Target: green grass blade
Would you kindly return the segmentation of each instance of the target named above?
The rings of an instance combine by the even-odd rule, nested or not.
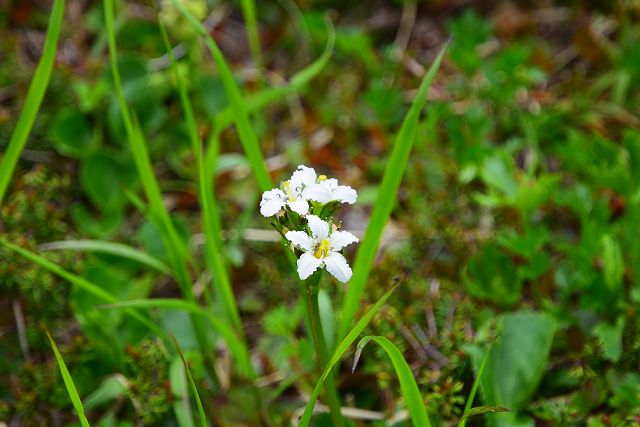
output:
[[[245,106],[247,113],[253,113],[278,100],[283,99],[292,94],[300,91],[304,89],[306,85],[324,69],[328,63],[333,51],[335,44],[335,30],[330,20],[326,19],[327,27],[328,37],[324,52],[318,59],[297,73],[290,79],[290,83],[285,86],[264,89],[247,97]],[[228,106],[216,115],[215,122],[216,128],[219,132],[233,123],[234,119],[234,111],[232,107]]]
[[[431,425],[428,417],[427,410],[412,372],[402,354],[394,344],[386,338],[381,336],[366,336],[360,340],[358,344],[353,366],[354,371],[363,349],[371,340],[380,345],[389,357],[393,365],[400,384],[402,394],[406,403],[414,426],[421,426],[430,427]]]
[[[311,395],[299,424],[300,427],[308,427],[312,416],[314,407],[325,380],[331,372],[333,368],[340,360],[342,356],[368,324],[374,316],[380,309],[395,290],[400,283],[397,283],[383,295],[365,314],[348,333],[336,348],[315,387]]]
[[[59,277],[87,292],[106,303],[115,304],[121,302],[118,298],[94,284],[83,278],[72,273],[68,272],[61,267],[37,254],[14,244],[0,237],[0,244],[24,257],[28,260],[44,268]],[[143,316],[135,310],[127,310],[127,314],[139,321],[159,336],[167,338],[166,333],[147,318]]]
[[[461,419],[457,427],[465,427],[467,419],[472,415],[472,405],[480,385],[482,376],[486,366],[489,359],[490,354],[493,347],[493,341],[487,350],[485,355],[478,370],[477,374],[466,402],[464,411]]]
[[[242,335],[242,326],[236,301],[232,288],[230,279],[224,263],[221,235],[221,227],[216,204],[212,182],[214,174],[208,170],[203,158],[202,145],[198,132],[193,108],[188,95],[186,83],[179,72],[176,60],[171,47],[166,29],[160,20],[158,20],[161,32],[169,57],[171,66],[178,84],[179,93],[187,124],[189,135],[197,166],[199,198],[202,209],[202,218],[205,235],[205,253],[207,265],[212,276],[215,291],[227,319]],[[215,155],[218,149],[217,145],[208,149]],[[215,168],[215,158],[211,162]]]
[[[84,427],[89,427],[90,425],[85,415],[83,406],[72,378],[68,370],[56,344],[48,331],[46,331],[49,340],[62,376],[68,394],[80,421],[80,424]]]
[[[191,387],[197,405],[201,423],[202,427],[207,427],[206,415],[205,415],[203,406],[194,380],[189,368],[188,364],[180,347],[175,337],[171,335],[172,340],[175,347],[181,359]]]
[[[259,37],[256,13],[256,6],[253,0],[241,0],[241,6],[243,14],[245,20],[246,30],[250,52],[255,66],[258,71],[258,74],[261,80],[264,81],[264,70],[263,61]]]
[[[344,336],[359,308],[365,285],[368,279],[384,227],[389,218],[395,203],[397,192],[407,164],[416,134],[420,114],[426,103],[426,98],[430,87],[443,59],[447,46],[445,46],[438,55],[423,79],[414,100],[397,136],[390,156],[387,162],[382,182],[380,186],[378,196],[368,223],[363,241],[358,250],[353,269],[353,276],[347,289],[338,330],[340,337]]]
[[[22,111],[0,163],[0,205],[1,205],[19,157],[27,141],[50,79],[55,59],[64,13],[65,0],[55,0],[52,9],[42,55],[29,88]]]
[[[204,309],[198,305],[190,302],[178,299],[174,299],[154,298],[155,299],[140,299],[124,301],[107,305],[103,308],[140,308],[144,309],[155,308],[169,310],[179,310],[188,312],[206,318],[209,322],[212,328],[219,333],[225,340],[231,353],[238,364],[240,373],[251,378],[255,377],[247,348],[232,328],[209,311]]]
[[[43,251],[58,250],[65,250],[94,252],[103,253],[120,257],[134,261],[152,268],[162,273],[171,275],[171,268],[161,261],[145,252],[122,243],[116,243],[98,240],[65,240],[51,242],[39,245],[38,249]]]
[[[177,0],[173,0],[174,4],[189,21],[192,25],[205,39],[205,41],[218,67],[221,79],[228,97],[230,104],[234,114],[234,120],[240,140],[250,165],[257,180],[260,188],[264,191],[271,189],[273,185],[262,154],[257,137],[253,129],[244,103],[243,96],[234,78],[231,70],[218,46],[204,26],[189,12],[181,2]]]

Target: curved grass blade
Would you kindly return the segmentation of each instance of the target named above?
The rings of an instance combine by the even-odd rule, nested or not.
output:
[[[174,4],[187,19],[191,24],[205,39],[205,41],[218,67],[220,75],[234,115],[234,120],[240,140],[250,165],[261,189],[264,191],[271,189],[273,185],[262,154],[257,137],[251,125],[247,111],[244,105],[243,96],[223,55],[216,43],[206,29],[186,8],[179,0],[173,0]]]
[[[175,347],[181,359],[191,387],[193,393],[195,398],[199,413],[201,423],[202,427],[207,427],[206,415],[205,415],[203,406],[194,380],[189,368],[188,364],[180,347],[175,337],[176,336],[171,335],[172,340]]]
[[[67,250],[93,252],[103,253],[120,257],[134,261],[152,268],[162,273],[170,275],[172,270],[161,261],[145,252],[124,244],[97,240],[63,240],[61,241],[55,241],[39,245],[37,248],[43,251],[60,250]]]
[[[221,227],[214,195],[214,188],[212,184],[213,174],[208,173],[203,157],[202,143],[199,136],[193,108],[188,96],[186,83],[177,69],[177,63],[171,47],[166,29],[162,22],[158,20],[163,40],[168,53],[172,70],[178,84],[178,89],[187,124],[189,135],[197,165],[197,169],[199,198],[202,209],[202,219],[205,236],[205,253],[207,265],[212,275],[215,291],[227,319],[239,333],[243,335],[242,326],[236,301],[222,255],[223,249],[221,238]],[[208,149],[217,152],[217,146]]]
[[[30,84],[23,108],[4,154],[0,160],[0,203],[1,205],[20,154],[25,146],[49,82],[55,60],[56,52],[64,14],[65,0],[54,0],[42,55]]]
[[[487,350],[485,355],[478,370],[477,374],[466,402],[464,410],[463,415],[457,427],[465,427],[466,425],[467,418],[473,415],[472,410],[472,405],[480,385],[482,376],[486,366],[489,359],[490,354],[493,347],[493,341]]]
[[[416,135],[420,113],[425,105],[428,92],[442,61],[448,45],[445,45],[441,50],[421,82],[418,92],[405,118],[395,141],[392,152],[387,162],[383,178],[376,201],[367,226],[364,239],[357,252],[353,270],[353,275],[346,293],[339,328],[339,337],[344,336],[350,325],[359,307],[365,285],[368,279],[384,227],[390,216],[395,203],[397,192],[405,170]]]
[[[431,425],[428,417],[427,410],[412,372],[409,366],[399,350],[391,341],[384,337],[380,336],[366,336],[361,339],[357,346],[357,350],[355,356],[352,370],[354,371],[363,349],[371,340],[380,345],[389,357],[393,365],[401,387],[401,391],[406,403],[414,426],[421,426],[430,427]]]
[[[108,309],[113,308],[123,309],[132,308],[145,308],[143,309],[155,308],[173,310],[180,310],[204,317],[208,320],[212,328],[218,332],[225,340],[231,353],[238,364],[240,374],[251,378],[255,378],[255,373],[251,364],[249,353],[244,343],[230,327],[210,312],[193,303],[178,299],[170,299],[159,298],[155,299],[139,299],[117,302],[103,307]]]
[[[83,406],[72,378],[68,370],[56,344],[48,331],[46,331],[49,340],[62,376],[68,394],[80,421],[80,424],[84,427],[91,427],[85,415]]]
[[[321,56],[312,63],[298,72],[290,79],[290,83],[285,86],[264,89],[257,93],[247,97],[245,107],[248,114],[260,110],[271,103],[284,98],[292,94],[303,90],[305,86],[325,68],[328,63],[333,51],[335,44],[335,30],[330,20],[326,20],[328,36],[327,42],[324,50]],[[232,107],[228,106],[215,116],[215,125],[218,132],[231,125],[234,120],[234,111]]]
[[[0,237],[0,244],[17,253],[30,261],[31,261],[70,283],[87,292],[106,303],[114,304],[121,302],[116,297],[98,286],[81,277],[66,271],[61,267],[37,254],[16,245]],[[160,337],[167,338],[166,333],[149,319],[134,310],[130,309],[126,313],[146,326]]]
[[[398,287],[399,283],[397,283],[383,295],[365,314],[348,333],[336,348],[315,387],[311,395],[299,424],[300,427],[308,427],[312,416],[314,407],[325,380],[331,372],[333,368],[340,360],[342,356],[368,324],[376,313],[377,313],[394,291]]]

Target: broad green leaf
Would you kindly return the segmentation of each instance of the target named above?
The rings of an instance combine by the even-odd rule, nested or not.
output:
[[[483,402],[487,405],[497,407],[506,407],[517,411],[525,408],[536,389],[546,367],[556,326],[553,318],[547,314],[525,311],[503,315],[498,319],[496,331],[499,338],[493,348],[481,379],[481,387]],[[510,426],[530,423],[524,418],[519,418],[516,413],[507,415],[495,415],[488,419],[492,425],[501,426]],[[479,358],[474,358],[476,370],[478,373]]]

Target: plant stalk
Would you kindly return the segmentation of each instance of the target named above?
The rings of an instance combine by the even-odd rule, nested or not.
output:
[[[321,273],[317,272],[308,280],[304,280],[307,307],[309,316],[309,322],[312,338],[318,355],[317,362],[319,372],[322,373],[325,367],[328,363],[329,357],[319,314],[318,299],[319,284]],[[332,374],[325,379],[325,396],[329,407],[333,425],[337,427],[344,427],[345,424],[340,411],[341,406],[337,392],[334,375]]]

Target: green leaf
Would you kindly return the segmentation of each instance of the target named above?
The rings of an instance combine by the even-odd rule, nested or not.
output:
[[[90,410],[110,402],[115,399],[126,396],[126,394],[129,388],[129,382],[122,374],[115,374],[108,377],[102,381],[101,385],[86,398],[84,404],[86,409]]]
[[[83,157],[91,146],[93,139],[93,132],[90,124],[85,114],[74,109],[65,109],[56,116],[51,132],[51,134],[56,150],[60,153],[67,156],[77,158]]]
[[[502,305],[509,305],[514,304],[519,301],[520,297],[522,284],[511,258],[498,248],[495,244],[490,243],[482,247],[480,251],[470,259],[468,264],[463,274],[465,285],[470,294],[478,298],[489,300]]]
[[[82,160],[80,170],[80,182],[85,193],[95,206],[99,207],[102,212],[108,213],[121,211],[125,206],[127,199],[122,189],[127,188],[132,189],[138,180],[132,165],[127,164],[112,153],[106,150],[99,150],[88,155]]]
[[[463,415],[457,427],[465,427],[466,423],[468,417],[475,415],[474,410],[479,408],[472,408],[473,403],[475,399],[476,394],[479,388],[483,374],[485,370],[494,343],[492,343],[486,351],[481,363],[477,370],[475,379],[465,405]]]
[[[65,0],[55,0],[52,9],[42,55],[29,88],[21,114],[4,153],[0,161],[0,205],[3,200],[12,175],[20,155],[26,143],[48,85],[55,60],[58,41],[64,15]]]
[[[602,238],[602,263],[605,282],[609,289],[615,292],[621,289],[624,273],[624,260],[620,246],[616,240],[609,234],[605,234]]]
[[[418,92],[396,138],[392,152],[387,162],[385,171],[378,195],[366,229],[365,236],[357,252],[353,270],[353,276],[347,289],[338,331],[338,337],[344,337],[356,313],[360,307],[360,303],[374,260],[385,225],[389,218],[396,201],[396,195],[406,167],[416,135],[420,114],[426,103],[429,90],[442,61],[447,48],[446,44],[441,50],[421,82]]]
[[[374,316],[380,309],[395,290],[400,283],[397,283],[383,295],[365,314],[354,326],[336,348],[316,385],[311,395],[299,424],[299,427],[308,427],[313,413],[313,409],[325,381],[332,371],[334,367],[340,360],[342,356],[368,324]]]
[[[387,354],[391,361],[399,381],[402,393],[414,426],[431,426],[425,405],[412,371],[398,348],[390,341],[386,338],[381,336],[366,336],[361,339],[357,346],[357,350],[355,356],[352,370],[354,371],[363,349],[371,340],[380,345]]]
[[[621,315],[614,325],[607,322],[599,322],[594,329],[593,332],[598,339],[605,357],[615,363],[619,360],[622,355],[623,347],[623,332],[625,324],[625,319]]]
[[[548,314],[524,311],[504,315],[499,318],[496,331],[499,338],[494,346],[481,379],[481,388],[484,403],[491,406],[506,407],[516,410],[523,409],[532,397],[543,374],[548,358],[556,326],[553,318]],[[476,356],[474,364],[478,373],[478,360]]]
[[[57,347],[55,342],[48,331],[46,331],[49,340],[62,376],[68,394],[81,423],[82,427],[89,427],[90,425],[85,415],[82,403],[75,386],[73,380]]]

